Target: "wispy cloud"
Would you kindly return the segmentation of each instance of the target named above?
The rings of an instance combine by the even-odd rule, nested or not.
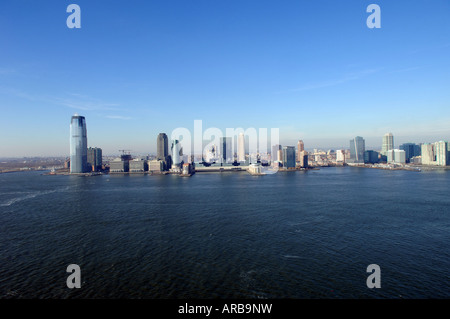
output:
[[[43,102],[48,104],[52,104],[66,107],[78,110],[87,111],[120,111],[119,104],[115,103],[109,103],[96,98],[91,97],[87,95],[76,93],[68,93],[61,96],[38,95],[30,94],[26,92],[16,89],[8,87],[0,87],[0,93],[8,94],[24,99],[35,102]]]
[[[116,115],[108,115],[105,117],[111,119],[125,120],[129,120],[133,119],[131,117]]]
[[[301,91],[306,91],[335,86],[360,79],[369,75],[379,72],[382,69],[380,68],[376,69],[368,69],[355,73],[347,74],[340,78],[315,83],[311,83],[295,89],[291,89],[290,91],[298,92]]]

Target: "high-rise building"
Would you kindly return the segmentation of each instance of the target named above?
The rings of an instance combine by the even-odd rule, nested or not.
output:
[[[303,160],[301,158],[301,155],[302,157],[301,152],[305,151],[304,150],[304,142],[301,140],[299,140],[297,146],[297,161],[301,162],[299,161]]]
[[[173,140],[171,148],[172,154],[172,166],[176,166],[180,167],[180,165],[182,161],[182,149],[179,140]]]
[[[238,161],[241,162],[245,162],[245,137],[243,133],[240,133],[238,137]]]
[[[412,158],[416,156],[420,156],[420,146],[414,143],[405,143],[399,146],[400,151],[401,150],[403,150],[405,151],[405,155],[406,161],[407,162],[409,163],[411,159]]]
[[[282,148],[282,146],[278,144],[274,145],[273,144],[271,151],[271,162],[273,163],[279,161],[283,160],[281,159],[283,158],[279,157],[279,152]]]
[[[424,143],[426,144],[422,144],[421,149],[421,160],[423,165],[434,165],[435,161],[435,155],[434,144]]]
[[[387,151],[394,149],[394,141],[393,134],[391,133],[386,133],[383,137],[382,141],[382,145],[381,154],[387,156]]]
[[[161,160],[165,161],[168,155],[169,155],[168,146],[168,138],[166,134],[164,133],[159,133],[157,139],[157,160]]]
[[[295,158],[296,160],[295,151],[295,147],[291,146],[286,146],[284,147],[283,148],[283,167],[286,168],[295,168],[296,163]]]
[[[439,141],[439,142],[434,143],[434,147],[436,160],[435,161],[435,165],[442,166],[446,166],[450,164],[449,161],[448,146],[448,142],[443,141]]]
[[[349,162],[358,163],[364,163],[365,142],[365,141],[362,137],[358,136],[351,140],[350,141],[350,158]]]
[[[100,148],[94,147],[96,148],[89,147],[87,152],[87,156],[88,168],[95,172],[101,170],[102,164],[102,149]]]
[[[299,156],[300,158],[299,163],[300,167],[305,168],[309,167],[308,166],[308,153],[304,150],[300,152],[300,156]]]
[[[233,156],[234,158],[232,151],[233,147],[232,146],[232,138],[228,137],[221,137],[220,140],[220,145],[219,149],[220,159],[222,163],[229,163],[233,162]]]
[[[374,164],[379,162],[379,153],[375,151],[371,150],[368,150],[364,152],[364,163],[367,163]]]
[[[88,171],[87,158],[87,133],[85,117],[74,114],[71,119],[70,130],[70,173],[84,173]]]

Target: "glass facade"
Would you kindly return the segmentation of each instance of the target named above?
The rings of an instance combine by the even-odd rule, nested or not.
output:
[[[365,141],[362,137],[358,136],[354,138],[356,139],[350,140],[350,158],[349,162],[358,163],[364,163],[365,142]]]
[[[87,133],[85,117],[76,114],[71,118],[70,133],[70,173],[83,173],[88,172],[87,157]]]

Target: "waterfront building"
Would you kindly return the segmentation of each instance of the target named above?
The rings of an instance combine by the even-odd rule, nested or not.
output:
[[[421,149],[421,154],[422,164],[425,165],[434,165],[435,161],[435,155],[434,144],[424,143],[426,144],[422,144]]]
[[[297,161],[301,162],[301,156],[304,156],[300,153],[304,151],[304,142],[301,140],[299,140],[297,146]]]
[[[419,156],[421,155],[420,150],[420,146],[414,143],[405,143],[399,146],[400,151],[401,150],[405,150],[405,154],[406,162],[410,162],[412,157]]]
[[[182,149],[179,140],[173,140],[171,148],[172,154],[172,169],[176,168],[181,168],[182,158]]]
[[[102,166],[102,149],[100,148],[95,147],[95,148],[90,147],[87,152],[87,156],[88,168],[89,168],[94,172],[101,170]]]
[[[288,169],[291,168],[295,168],[296,164],[295,157],[295,147],[291,146],[287,146],[283,147],[283,167]]]
[[[117,158],[110,162],[110,173],[118,173],[129,172],[129,160],[127,160],[123,158]]]
[[[442,166],[446,166],[450,164],[449,161],[449,154],[448,149],[449,147],[448,142],[443,141],[439,141],[439,142],[434,143],[435,163],[434,165]]]
[[[146,160],[142,158],[137,158],[130,161],[129,162],[129,171],[132,172],[144,172],[148,170],[148,165]]]
[[[171,163],[169,158],[170,156],[169,152],[168,139],[166,133],[159,133],[157,139],[157,154],[156,159],[159,160],[163,161],[164,166],[163,170],[169,170],[171,166]]]
[[[238,137],[238,156],[237,160],[240,162],[245,162],[245,137],[243,133],[240,133]]]
[[[345,150],[337,150],[336,153],[336,162],[340,164],[346,163],[345,162]]]
[[[88,172],[87,157],[87,133],[85,117],[74,114],[71,119],[70,130],[70,173],[83,173]]]
[[[162,173],[160,172],[164,171],[164,162],[161,160],[159,160],[155,159],[157,160],[152,160],[148,161],[148,168],[149,172],[154,173]]]
[[[393,134],[391,133],[386,133],[383,137],[382,141],[382,145],[381,154],[387,156],[387,151],[394,149],[394,141]]]
[[[232,163],[233,161],[233,155],[232,148],[233,150],[232,143],[232,138],[228,137],[221,137],[220,140],[220,145],[219,149],[220,161],[223,163]]]
[[[364,152],[364,163],[367,163],[374,164],[379,162],[379,153],[375,151],[371,150],[368,150]]]
[[[272,163],[281,161],[281,157],[279,155],[279,151],[281,150],[282,146],[278,144],[274,145],[273,144],[271,151],[271,161]]]
[[[349,162],[354,163],[364,163],[365,142],[365,141],[362,137],[358,136],[351,140],[350,141],[350,157]]]
[[[308,166],[308,154],[307,152],[303,150],[304,151],[300,152],[300,156],[298,157],[300,157],[299,166],[302,168],[307,168]]]
[[[394,159],[395,163],[401,164],[405,164],[406,163],[406,159],[405,152],[404,150],[394,149]]]

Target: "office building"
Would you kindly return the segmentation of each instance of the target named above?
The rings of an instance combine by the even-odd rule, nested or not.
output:
[[[161,160],[152,160],[148,161],[148,169],[150,173],[160,173],[164,171],[164,162]]]
[[[172,154],[172,169],[177,168],[175,169],[179,169],[181,168],[182,158],[182,149],[179,140],[173,140],[171,148]]]
[[[379,161],[379,153],[375,151],[371,150],[368,150],[364,152],[364,163],[373,164],[378,163]]]
[[[308,153],[304,150],[300,152],[299,158],[300,158],[299,162],[299,166],[302,168],[307,168],[308,166]]]
[[[297,146],[297,161],[301,162],[301,155],[302,157],[301,152],[305,151],[304,150],[304,142],[301,140],[299,140]]]
[[[421,160],[423,165],[434,165],[435,161],[435,155],[434,144],[424,143],[426,144],[422,144],[421,149]]]
[[[434,165],[441,166],[446,166],[450,164],[449,161],[448,146],[448,142],[443,141],[439,141],[439,142],[434,143],[435,163]]]
[[[273,145],[271,151],[271,161],[272,163],[276,162],[280,162],[282,159],[283,158],[278,155],[280,155],[279,151],[281,151],[282,147],[281,145],[277,144],[275,145]]]
[[[365,142],[365,141],[362,137],[358,136],[351,140],[350,141],[350,157],[349,162],[354,163],[364,163]]]
[[[284,146],[282,152],[283,150],[283,167],[287,169],[294,168],[295,168],[296,164],[295,158],[296,160],[295,151],[295,147],[291,146]]]
[[[382,141],[382,145],[381,154],[387,156],[387,151],[394,149],[394,141],[393,134],[391,133],[386,133],[383,137]]]
[[[130,161],[129,162],[129,171],[132,172],[144,172],[148,170],[148,165],[146,159],[142,158],[137,158]]]
[[[240,133],[238,137],[238,156],[237,160],[240,162],[245,162],[245,137],[243,133]]]
[[[90,170],[94,172],[100,171],[102,168],[102,149],[100,148],[94,147],[96,148],[89,147],[87,153],[88,170]]]
[[[401,150],[405,150],[405,154],[406,162],[409,163],[413,157],[419,156],[421,155],[420,146],[414,143],[405,143],[399,146],[400,151]]]
[[[110,162],[110,173],[118,173],[129,172],[129,160],[122,158],[117,158]]]
[[[70,173],[83,173],[88,172],[87,157],[87,133],[85,117],[77,114],[71,117],[70,132]]]
[[[219,152],[220,160],[221,163],[232,163],[234,159],[234,158],[232,150],[233,150],[232,143],[232,138],[228,137],[221,137],[220,140]]]

